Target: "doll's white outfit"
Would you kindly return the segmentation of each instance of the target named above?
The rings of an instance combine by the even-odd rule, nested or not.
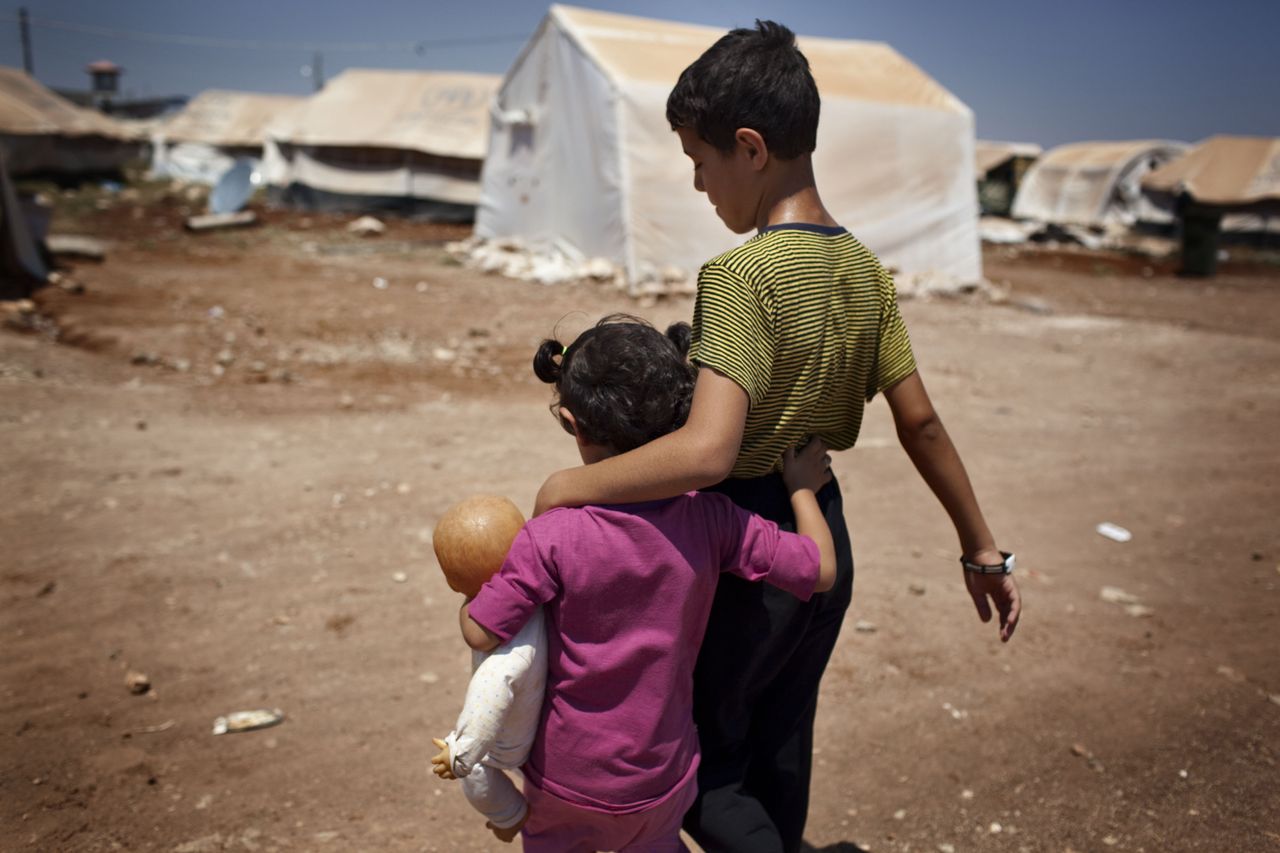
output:
[[[540,607],[522,628],[507,642],[488,652],[473,652],[473,673],[455,729],[445,738],[453,772],[460,780],[467,800],[496,827],[508,828],[522,821],[527,811],[527,801],[504,771],[518,769],[526,762],[539,724],[546,682],[547,654],[543,611]]]

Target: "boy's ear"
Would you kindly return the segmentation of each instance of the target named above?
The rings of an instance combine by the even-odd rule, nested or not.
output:
[[[767,145],[759,132],[750,128],[739,128],[735,133],[735,142],[741,151],[745,154],[753,169],[760,172],[767,164],[769,159],[769,153]]]

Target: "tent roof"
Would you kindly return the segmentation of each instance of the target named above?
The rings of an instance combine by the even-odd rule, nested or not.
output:
[[[1185,143],[1160,140],[1134,140],[1130,141],[1082,142],[1058,146],[1041,156],[1035,165],[1038,170],[1120,170],[1132,161],[1150,152],[1169,148],[1186,149]]]
[[[1042,147],[1033,143],[1023,143],[977,140],[975,144],[975,170],[977,179],[981,180],[992,170],[1014,157],[1037,158],[1043,153]]]
[[[681,72],[726,32],[722,29],[619,14],[553,4],[549,16],[578,41],[601,69],[615,80],[673,85]],[[885,43],[801,36],[798,40],[824,99],[841,98],[883,102],[966,113],[969,109],[956,97]]]
[[[268,129],[272,136],[281,141],[299,145],[406,149],[446,157],[483,159],[487,149],[490,105],[501,78],[497,75],[451,72],[349,69],[327,83],[326,87]]]
[[[1280,201],[1280,138],[1254,137],[1214,136],[1200,143],[1182,158],[1175,160],[1148,174],[1142,181],[1143,189],[1175,195],[1185,191],[1201,203],[1226,207],[1245,206],[1270,201]]]
[[[129,136],[115,121],[93,110],[78,107],[50,90],[20,69],[0,66],[0,133],[16,135],[101,136],[113,139],[123,139]]]
[[[305,101],[302,97],[212,89],[204,91],[186,105],[183,110],[163,122],[159,130],[167,141],[202,143],[221,146],[257,146],[262,144],[266,127],[273,120]]]

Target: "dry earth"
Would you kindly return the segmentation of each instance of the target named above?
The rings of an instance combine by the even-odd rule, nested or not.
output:
[[[510,849],[490,839],[455,787],[429,774],[430,737],[449,730],[466,688],[468,656],[456,633],[456,602],[435,568],[429,530],[446,506],[470,492],[503,492],[528,511],[543,476],[577,460],[526,365],[536,342],[558,324],[568,333],[610,310],[631,309],[662,323],[689,315],[687,299],[641,308],[599,285],[543,287],[484,276],[450,263],[439,245],[451,230],[398,222],[380,239],[356,240],[334,218],[269,215],[258,229],[190,237],[179,229],[181,207],[116,204],[54,224],[114,240],[107,262],[73,270],[87,291],[42,290],[35,330],[0,330],[0,543],[0,847],[6,850],[455,851]],[[1013,643],[1003,647],[964,598],[949,524],[898,448],[884,404],[872,405],[858,450],[837,456],[858,565],[855,603],[823,687],[809,842],[824,851],[1280,851],[1280,525],[1280,269],[1230,263],[1215,282],[1181,281],[1164,265],[1088,253],[988,251],[987,275],[1010,288],[1007,304],[948,299],[903,305],[925,379],[962,451],[1001,545],[1018,551],[1027,612]],[[259,706],[284,710],[284,725],[248,734],[212,736],[214,717]],[[1133,531],[1122,545],[1093,531],[1104,520]],[[151,692],[133,696],[124,682],[130,670],[149,676]],[[1129,606],[1101,599],[1107,585],[1133,596]]]

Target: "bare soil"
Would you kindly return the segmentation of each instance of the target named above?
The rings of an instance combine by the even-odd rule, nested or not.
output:
[[[381,238],[356,239],[338,218],[264,212],[259,228],[191,236],[180,229],[184,202],[107,200],[104,205],[60,206],[54,227],[110,239],[108,260],[71,269],[85,293],[49,287],[37,293],[38,315],[0,329],[0,544],[0,848],[7,850],[498,851],[455,787],[429,774],[430,737],[450,730],[468,680],[468,655],[456,631],[457,604],[434,565],[429,531],[448,504],[475,491],[508,494],[527,512],[545,474],[576,462],[575,448],[546,411],[547,393],[527,368],[537,341],[558,327],[566,338],[604,313],[624,309],[663,323],[690,315],[687,298],[641,306],[600,285],[541,286],[486,276],[451,263],[440,244],[459,229],[395,221]],[[1170,264],[1086,252],[989,249],[986,275],[1010,291],[1002,305],[972,298],[903,304],[923,376],[962,453],[1002,547],[1017,550],[1027,611],[1015,639],[1003,647],[964,597],[951,527],[899,448],[884,404],[871,405],[859,448],[837,456],[858,567],[854,605],[823,687],[808,841],[821,851],[1280,851],[1280,485],[1280,267],[1230,262],[1212,282],[1177,279]],[[280,727],[213,737],[214,717],[253,707],[284,710]],[[1106,520],[1133,531],[1123,545],[1094,532]],[[151,691],[134,695],[125,684],[131,670],[147,675]],[[1128,605],[1102,599],[1104,586],[1132,595]]]

